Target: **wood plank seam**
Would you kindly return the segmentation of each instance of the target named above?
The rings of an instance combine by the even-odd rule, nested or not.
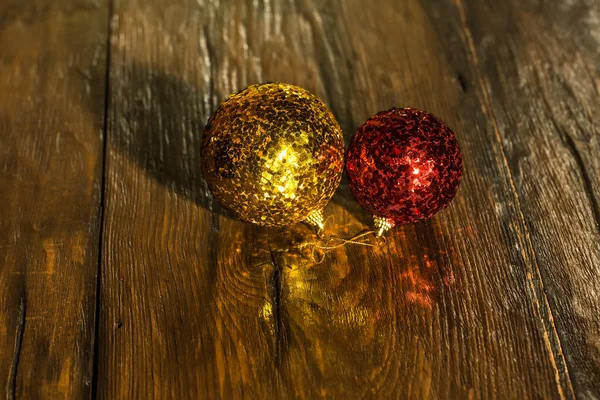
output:
[[[104,220],[106,191],[107,155],[108,118],[110,94],[110,73],[111,51],[112,28],[113,8],[114,7],[113,0],[107,0],[107,4],[108,10],[107,14],[106,35],[106,50],[105,73],[104,79],[105,83],[103,124],[102,131],[102,160],[100,184],[100,202],[99,213],[98,260],[97,270],[96,297],[94,336],[94,345],[92,383],[91,398],[97,399],[98,380],[99,348],[100,322],[101,290],[101,284],[102,276],[101,274],[103,247]]]
[[[543,304],[548,311],[550,327],[545,326],[544,319],[540,316],[539,320],[543,329],[544,340],[549,352],[549,356],[556,374],[556,382],[559,393],[562,399],[566,398],[561,382],[560,373],[555,356],[560,356],[560,364],[564,366],[564,370],[569,392],[569,398],[575,398],[573,385],[569,373],[569,368],[566,362],[559,335],[554,322],[553,312],[549,304],[546,294],[539,264],[525,219],[521,204],[512,173],[510,169],[498,125],[484,80],[482,71],[470,29],[468,25],[462,0],[454,0],[456,5],[464,31],[467,46],[470,52],[475,74],[483,97],[482,111],[491,118],[495,136],[498,142],[504,169],[507,175],[512,191],[518,213],[518,217],[523,227],[524,238],[527,244],[526,255],[531,260],[536,277],[539,284]],[[536,292],[534,284],[528,273],[528,280],[534,300],[534,311],[539,315],[542,304]],[[547,331],[551,331],[557,343],[558,349],[558,355],[552,348]]]

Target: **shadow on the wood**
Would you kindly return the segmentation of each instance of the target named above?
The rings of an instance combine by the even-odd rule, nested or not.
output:
[[[107,136],[110,147],[126,154],[151,176],[174,193],[185,196],[201,206],[226,217],[234,218],[216,202],[210,193],[201,173],[201,139],[206,123],[213,111],[214,103],[213,94],[201,89],[194,83],[172,74],[135,62],[118,68],[112,68],[111,73],[110,102],[108,106],[109,125]],[[355,200],[349,189],[346,174],[331,201],[341,206],[367,227],[372,225],[372,218]],[[346,129],[344,134],[346,143],[353,134]],[[89,107],[94,110],[103,109],[97,104],[93,104]],[[342,126],[349,125],[348,121],[339,121]]]
[[[110,145],[125,153],[149,174],[172,192],[185,196],[199,205],[224,216],[230,216],[213,198],[202,176],[201,167],[201,139],[205,125],[211,113],[211,95],[203,92],[192,83],[181,78],[156,69],[151,69],[138,63],[133,63],[118,70],[115,76],[111,77],[111,104],[109,104],[110,127],[108,136]]]

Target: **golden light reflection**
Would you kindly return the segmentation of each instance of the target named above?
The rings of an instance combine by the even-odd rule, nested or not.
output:
[[[265,160],[263,176],[261,180],[261,188],[265,194],[265,199],[276,199],[279,193],[284,199],[295,199],[300,185],[298,177],[303,175],[301,168],[310,167],[310,164],[300,166],[298,153],[302,153],[295,150],[290,146],[282,142],[280,145],[273,148],[267,153],[275,155],[272,157],[267,156]],[[311,160],[310,155],[304,154],[304,157],[308,159],[309,164]]]

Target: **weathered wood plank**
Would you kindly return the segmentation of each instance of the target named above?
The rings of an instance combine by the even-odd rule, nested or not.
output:
[[[552,313],[543,316],[548,324],[555,324],[568,368],[577,395],[587,399],[600,397],[600,254],[600,210],[598,203],[600,196],[600,124],[600,30],[600,3],[584,1],[562,2],[512,1],[502,3],[457,1],[435,15],[435,20],[460,19],[461,41],[446,44],[453,51],[466,53],[471,66],[484,72],[479,76],[474,76],[472,83],[485,106],[485,113],[494,124],[512,179],[526,228],[525,237],[535,250],[534,269],[539,271]]]
[[[336,93],[335,98],[356,97],[356,106],[347,115],[356,119],[356,126],[375,111],[399,104],[427,109],[443,117],[457,131],[465,152],[466,174],[462,189],[454,205],[431,222],[408,227],[395,236],[388,255],[384,259],[357,255],[367,252],[359,247],[350,252],[349,260],[356,262],[356,269],[388,268],[388,272],[375,285],[370,275],[362,276],[352,268],[342,282],[348,282],[353,273],[358,275],[355,285],[362,281],[365,293],[396,281],[398,287],[379,294],[378,300],[365,301],[359,296],[353,299],[358,304],[371,305],[373,314],[411,338],[419,338],[412,345],[393,341],[394,334],[388,334],[387,352],[383,352],[388,381],[379,380],[380,387],[365,382],[362,390],[377,390],[375,396],[397,393],[407,397],[453,397],[463,395],[507,397],[572,397],[572,391],[553,327],[542,318],[547,311],[544,296],[539,289],[540,279],[532,271],[533,252],[525,239],[525,226],[515,217],[520,209],[513,193],[508,172],[491,123],[483,112],[485,106],[473,92],[464,92],[473,72],[464,56],[448,50],[447,40],[460,40],[459,31],[440,32],[440,25],[456,26],[460,19],[431,20],[432,8],[410,3],[394,7],[380,2],[373,5],[373,15],[356,12],[360,7],[358,3],[346,2],[347,12],[338,14],[322,29],[340,47],[350,45],[361,50],[339,52],[354,55],[355,67],[347,77],[365,76],[366,85],[357,78],[346,93]],[[382,298],[388,304],[403,299],[405,304],[397,304],[387,321],[379,305]],[[343,314],[348,308],[348,292],[342,292],[336,313]],[[330,289],[326,285],[320,290],[329,301],[340,280],[334,280]],[[411,308],[419,304],[433,312],[423,319],[422,313]],[[339,335],[346,335],[347,328],[337,323],[333,330]],[[345,269],[339,259],[332,262],[330,270]],[[366,42],[362,45],[343,38],[360,37]],[[365,368],[365,361],[358,359],[354,371]],[[416,365],[406,368],[406,358],[415,360]],[[447,68],[450,59],[462,69]],[[336,109],[336,113],[343,121],[345,110]],[[333,350],[340,336],[328,342]],[[362,107],[373,107],[361,117]],[[374,346],[366,352],[365,357],[373,354]],[[343,24],[348,27],[345,32],[337,27]],[[315,292],[314,285],[310,291],[312,299]],[[494,212],[504,206],[504,213]],[[343,64],[342,58],[332,65]],[[331,357],[332,368],[336,357]],[[368,291],[364,282],[370,282]]]
[[[104,1],[82,0],[71,2],[9,0],[0,2],[0,354],[0,396],[4,398],[85,398],[91,395],[99,238],[101,189],[103,104],[105,84],[104,78],[108,12]],[[93,98],[94,108],[88,107]]]
[[[432,19],[437,7],[426,8],[418,1],[379,0],[368,6],[358,1],[188,1],[180,2],[116,0],[112,44],[106,203],[101,292],[98,393],[103,399],[129,395],[145,398],[184,397],[361,397],[424,397],[573,398],[573,391],[542,286],[533,248],[503,150],[477,79],[481,73],[465,43],[461,15]],[[430,222],[394,229],[386,246],[376,250],[359,247],[340,249],[316,266],[297,256],[280,257],[269,249],[312,236],[309,228],[301,225],[282,230],[258,228],[230,219],[213,203],[201,179],[198,146],[203,125],[220,99],[248,84],[275,79],[297,84],[319,94],[334,110],[348,139],[355,128],[374,112],[394,106],[412,106],[426,109],[444,118],[457,132],[465,153],[466,167],[463,186],[452,206]],[[343,184],[327,211],[334,216],[331,226],[344,235],[362,230],[369,222]]]

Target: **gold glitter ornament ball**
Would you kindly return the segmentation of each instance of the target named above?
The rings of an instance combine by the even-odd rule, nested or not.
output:
[[[343,171],[344,143],[341,130],[335,118],[322,101],[302,88],[284,83],[269,83],[251,86],[229,97],[221,103],[215,113],[208,122],[202,140],[202,171],[211,191],[217,200],[242,220],[260,225],[273,226],[286,226],[303,221],[322,227],[322,211],[339,185]]]

